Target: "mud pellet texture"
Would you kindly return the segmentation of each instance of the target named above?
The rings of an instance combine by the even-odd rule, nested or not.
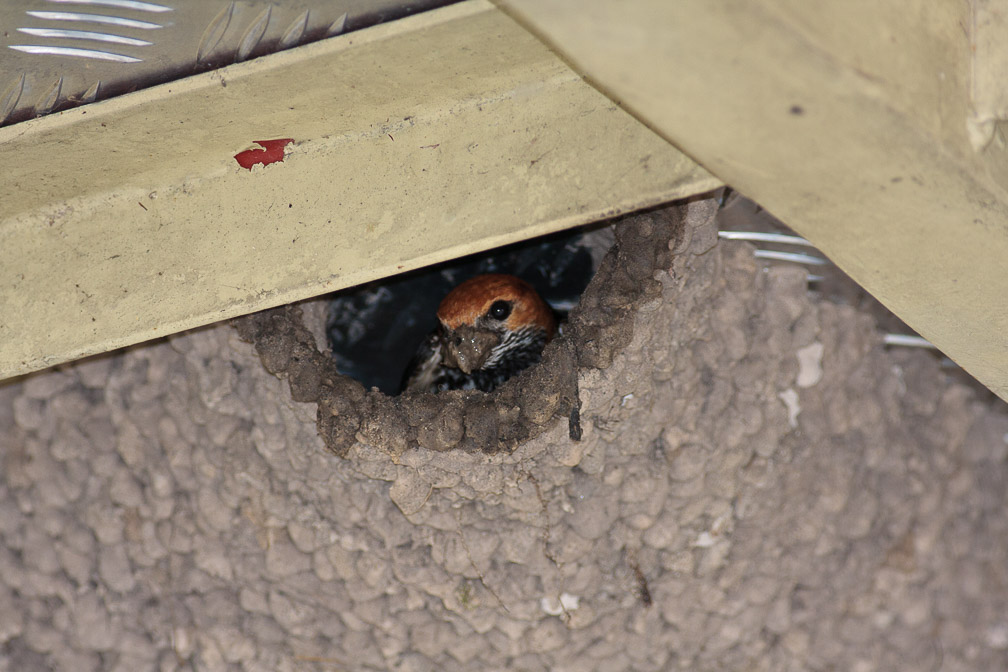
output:
[[[633,314],[633,337],[605,369],[586,368],[579,374],[581,442],[571,441],[566,417],[510,454],[410,449],[397,455],[359,441],[381,433],[363,425],[345,459],[328,452],[317,434],[316,405],[294,401],[287,383],[267,373],[254,349],[225,324],[0,385],[0,670],[220,671],[445,670],[1004,670],[1008,665],[1008,414],[1003,403],[954,383],[927,353],[886,351],[871,318],[850,308],[809,299],[802,269],[761,269],[744,244],[716,244],[710,201],[696,201],[669,268],[655,275],[661,289]]]

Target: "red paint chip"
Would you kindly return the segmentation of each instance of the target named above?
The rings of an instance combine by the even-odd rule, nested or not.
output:
[[[282,162],[284,158],[284,150],[285,146],[294,140],[290,138],[279,139],[260,141],[253,141],[264,149],[251,149],[240,152],[234,156],[239,165],[251,171],[252,165],[261,164],[265,166],[275,162]]]

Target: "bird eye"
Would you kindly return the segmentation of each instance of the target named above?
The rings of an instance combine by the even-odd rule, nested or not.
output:
[[[494,320],[501,321],[506,320],[511,313],[512,307],[509,301],[499,300],[493,303],[487,313],[487,316]]]

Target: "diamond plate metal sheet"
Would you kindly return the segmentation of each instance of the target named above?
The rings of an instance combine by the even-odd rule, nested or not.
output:
[[[453,0],[339,0],[328,2],[185,1],[181,0],[8,0],[0,6],[0,103],[0,125],[9,124],[336,35],[445,5]]]

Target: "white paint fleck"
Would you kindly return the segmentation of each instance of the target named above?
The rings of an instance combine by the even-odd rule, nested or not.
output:
[[[542,611],[550,615],[556,616],[562,613],[563,611],[560,601],[556,598],[551,596],[541,598],[540,603],[540,607]]]
[[[709,548],[715,544],[714,536],[709,533],[711,532],[703,531],[692,544],[696,547],[703,548]]]
[[[824,349],[823,343],[815,342],[807,346],[798,350],[797,355],[799,366],[799,370],[796,383],[799,388],[806,388],[811,387],[818,383],[822,378],[822,360]]]
[[[797,418],[801,410],[798,400],[798,394],[794,389],[790,388],[778,394],[778,396],[784,404],[788,412],[788,423],[791,428],[798,427]]]
[[[558,616],[563,613],[578,610],[580,598],[581,597],[564,592],[558,598],[551,596],[541,598],[540,603],[541,610],[549,615]]]

